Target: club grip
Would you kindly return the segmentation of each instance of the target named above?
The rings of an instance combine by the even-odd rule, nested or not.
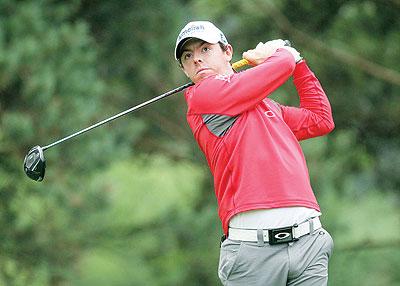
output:
[[[233,69],[236,70],[240,68],[249,64],[248,60],[244,59],[242,59],[238,61],[233,63],[232,66]]]
[[[248,60],[244,59],[242,59],[238,61],[233,63],[232,66],[233,69],[236,70],[244,66],[249,65],[249,64]],[[291,44],[289,40],[285,40],[284,43],[285,41],[285,46],[291,46]]]

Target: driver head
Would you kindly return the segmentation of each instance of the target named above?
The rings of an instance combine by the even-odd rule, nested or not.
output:
[[[24,162],[24,170],[27,176],[32,179],[38,181],[42,181],[44,177],[45,173],[45,160],[42,148],[39,146],[34,146],[28,153],[25,157]]]

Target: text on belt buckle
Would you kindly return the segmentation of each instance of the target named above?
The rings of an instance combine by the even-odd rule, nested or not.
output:
[[[298,239],[294,237],[293,228],[297,226],[296,224],[295,226],[291,227],[287,227],[274,229],[270,229],[268,230],[269,240],[269,244],[272,245],[297,241]]]

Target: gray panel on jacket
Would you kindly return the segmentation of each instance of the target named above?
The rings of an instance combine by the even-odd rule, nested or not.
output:
[[[232,116],[213,114],[203,114],[202,116],[203,120],[210,132],[219,137],[223,136],[235,122],[238,117],[239,116],[230,117]]]

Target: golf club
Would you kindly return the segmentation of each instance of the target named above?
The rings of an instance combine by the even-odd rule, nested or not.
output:
[[[43,147],[39,146],[36,146],[30,149],[24,160],[24,170],[27,176],[32,179],[36,181],[42,181],[44,177],[46,164],[45,165],[44,151],[61,143],[82,134],[120,117],[137,110],[171,95],[179,92],[194,84],[195,83],[190,82],[183,85],[149,100],[133,107],[101,121],[88,127],[56,141],[50,144]]]
[[[150,104],[160,100],[178,92],[182,91],[188,87],[195,84],[191,82],[183,85],[149,100],[124,111],[101,121],[88,127],[56,141],[50,144],[43,147],[38,145],[30,149],[30,150],[25,157],[23,165],[26,175],[33,180],[38,181],[44,180],[46,164],[44,155],[44,151],[61,143],[91,130],[127,114],[133,112]],[[232,64],[232,68],[236,70],[250,63],[247,60],[243,59],[239,61]],[[290,46],[290,42],[286,40],[284,45]]]

